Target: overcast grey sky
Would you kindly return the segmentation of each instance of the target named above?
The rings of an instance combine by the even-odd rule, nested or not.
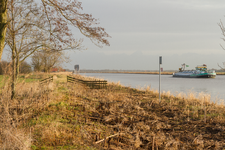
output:
[[[84,46],[89,49],[85,51],[68,52],[72,60],[70,64],[65,64],[65,68],[72,69],[75,64],[79,64],[81,69],[130,69],[153,70],[158,69],[158,57],[163,55],[163,70],[176,69],[183,63],[189,64],[191,70],[196,66],[204,63],[208,65],[209,68],[214,68],[218,69],[217,63],[223,64],[221,63],[225,61],[225,52],[220,46],[222,43],[225,47],[225,42],[221,41],[222,35],[218,24],[221,20],[225,23],[225,0],[138,0],[81,0],[84,13],[88,13],[99,19],[100,24],[112,38],[109,39],[111,45],[101,48],[97,47],[88,39],[84,37]],[[74,29],[75,37],[79,38],[83,37]]]

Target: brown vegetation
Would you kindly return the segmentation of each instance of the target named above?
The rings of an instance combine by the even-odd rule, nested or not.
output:
[[[216,72],[217,75],[225,75],[225,72]]]
[[[218,105],[209,101],[209,97],[203,95],[201,99],[196,100],[191,93],[186,99],[179,95],[173,96],[168,92],[163,94],[160,103],[158,100],[158,93],[149,89],[143,90],[139,90],[126,87],[114,83],[110,83],[107,89],[91,89],[78,83],[66,83],[65,75],[54,75],[54,82],[41,85],[38,82],[34,83],[18,83],[16,98],[11,101],[7,83],[1,88],[0,109],[1,116],[0,119],[0,149],[77,149],[176,149],[221,149],[225,147],[225,136],[224,132],[225,118],[224,119],[225,112],[224,105]]]
[[[159,74],[159,72],[125,72],[123,73],[134,74]],[[162,75],[172,75],[174,73],[172,72],[161,72]]]

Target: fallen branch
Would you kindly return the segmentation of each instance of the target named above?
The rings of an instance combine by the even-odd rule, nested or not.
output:
[[[124,133],[119,133],[112,135],[105,138],[94,143],[96,144],[100,143],[110,138],[114,137],[118,135],[122,135]]]

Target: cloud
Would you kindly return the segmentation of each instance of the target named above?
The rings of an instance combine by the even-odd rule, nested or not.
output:
[[[73,69],[74,64],[79,64],[81,69],[97,69],[95,70],[101,69],[132,70],[158,70],[158,63],[159,55],[155,54],[146,54],[141,51],[135,51],[134,53],[130,54],[115,54],[107,55],[102,52],[88,51],[84,51],[86,52],[79,52],[75,54],[71,55],[72,61],[69,66],[69,69]],[[202,54],[187,52],[188,53],[179,54],[173,53],[175,54],[163,54],[162,52],[163,62],[162,67],[166,70],[177,70],[183,62],[190,66],[189,69],[193,69],[198,65],[207,64],[209,69],[210,68],[214,68],[219,69],[217,65],[217,63],[223,64],[221,63],[224,62],[225,51],[224,54],[219,56],[215,54],[206,54],[202,53]]]

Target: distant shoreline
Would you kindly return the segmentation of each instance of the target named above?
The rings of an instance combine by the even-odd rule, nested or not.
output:
[[[91,72],[94,73],[112,73],[125,74],[159,74],[159,72]],[[172,72],[161,72],[162,75],[171,75],[174,73]],[[87,73],[91,73],[89,72],[84,72]]]
[[[122,72],[118,71],[82,71],[79,73],[113,73],[128,74],[159,74],[159,72],[129,72],[123,71],[125,72],[121,71]],[[170,72],[164,71],[166,72],[161,72],[161,75],[173,75],[174,72]],[[225,75],[225,72],[216,72],[217,75]]]

